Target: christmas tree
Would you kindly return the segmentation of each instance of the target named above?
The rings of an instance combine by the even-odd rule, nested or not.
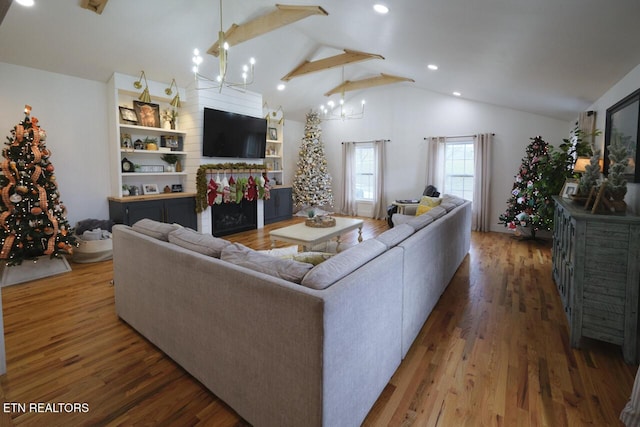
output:
[[[26,106],[24,120],[14,127],[2,152],[4,159],[1,165],[0,186],[0,259],[10,266],[20,264],[25,260],[35,260],[38,256],[47,255],[53,258],[72,251],[76,239],[71,235],[66,218],[66,209],[60,199],[53,166],[49,160],[51,153],[45,146],[46,132],[38,126],[38,118],[30,118],[30,107]]]
[[[325,206],[333,206],[333,197],[331,183],[331,177],[327,171],[327,163],[323,143],[321,138],[320,119],[318,113],[311,112],[306,115],[305,134],[302,140],[296,172],[293,184],[293,200],[296,206],[318,207]]]
[[[553,203],[551,195],[541,190],[543,177],[542,172],[550,162],[549,151],[551,146],[539,136],[534,138],[526,149],[526,155],[523,159],[514,183],[510,198],[507,203],[507,208],[504,214],[500,215],[498,222],[521,235],[523,227],[529,227],[531,238],[535,239],[535,235],[538,230],[551,230],[553,223]]]

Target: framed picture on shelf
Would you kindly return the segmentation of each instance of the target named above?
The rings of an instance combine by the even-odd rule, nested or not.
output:
[[[171,151],[182,151],[183,143],[182,136],[176,135],[161,135],[161,147],[167,147],[171,149]]]
[[[578,181],[575,179],[567,179],[564,184],[562,189],[561,192],[560,196],[567,199],[571,198],[571,196],[577,193],[578,189]]]
[[[137,117],[138,125],[148,127],[160,127],[160,120],[159,105],[157,104],[143,102],[134,100],[133,103],[135,112]]]
[[[134,124],[134,125],[138,123],[138,118],[135,110],[127,107],[119,106],[120,116],[121,123],[130,124]]]
[[[640,88],[606,110],[605,137],[605,146],[603,172],[607,176],[609,165],[609,146],[613,140],[618,140],[626,147],[628,155],[628,165],[624,174],[626,178],[629,182],[640,182],[640,168],[636,166],[640,158],[640,144],[639,140],[640,132]]]
[[[277,128],[271,127],[270,127],[268,129],[268,136],[270,140],[274,140],[274,141],[278,139],[278,135]]]
[[[160,173],[164,172],[164,166],[162,165],[140,165],[139,168],[139,172],[146,173]]]
[[[181,184],[173,184],[171,187],[171,192],[182,192],[183,190],[183,188]]]
[[[133,144],[131,139],[131,135],[127,133],[122,133],[121,136],[121,148],[129,149],[133,148]]]
[[[159,192],[157,184],[153,183],[154,184],[144,184],[143,187],[143,194],[146,195],[159,194]]]

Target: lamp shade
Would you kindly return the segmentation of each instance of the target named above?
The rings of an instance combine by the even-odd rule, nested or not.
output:
[[[573,171],[576,173],[582,173],[586,172],[586,166],[590,164],[591,159],[588,157],[578,157],[574,165],[574,167]],[[603,167],[603,159],[599,159],[598,163],[599,165],[599,169],[602,173]]]
[[[586,166],[591,163],[590,162],[590,158],[588,157],[578,157],[575,163],[574,168],[574,172],[579,173],[584,173],[586,170]]]

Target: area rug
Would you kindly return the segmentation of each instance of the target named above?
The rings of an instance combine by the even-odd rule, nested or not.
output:
[[[65,257],[51,259],[45,256],[33,261],[25,260],[19,265],[9,267],[5,265],[2,266],[2,276],[0,282],[0,287],[13,285],[64,273],[71,271],[71,267]]]

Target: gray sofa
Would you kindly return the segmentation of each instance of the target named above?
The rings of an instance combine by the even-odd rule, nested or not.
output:
[[[204,241],[186,244],[175,236],[186,236],[185,231],[171,225],[149,222],[132,226],[117,225],[113,229],[115,298],[117,315],[163,351],[249,422],[257,426],[359,426],[395,371],[470,247],[470,202],[445,197],[442,209],[433,210],[340,253],[316,266],[271,258],[276,268],[265,267],[261,255],[240,246],[207,236],[212,251],[200,250]]]

